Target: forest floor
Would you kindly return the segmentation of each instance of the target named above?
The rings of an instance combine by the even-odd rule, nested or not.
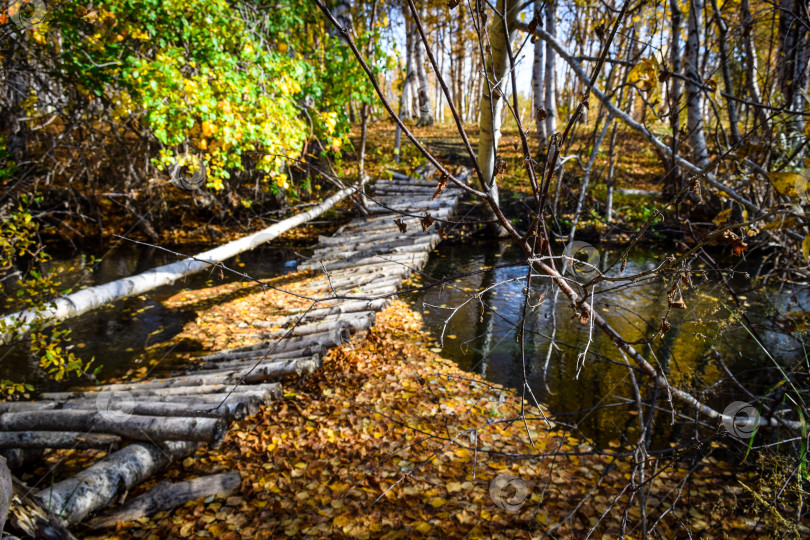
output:
[[[238,470],[242,476],[241,488],[229,496],[188,503],[180,508],[119,526],[96,538],[275,538],[289,536],[384,538],[439,537],[528,538],[543,532],[556,536],[583,537],[606,511],[595,538],[618,538],[625,509],[635,524],[641,514],[632,482],[645,485],[649,527],[677,495],[681,500],[655,527],[663,538],[700,533],[714,537],[742,532],[746,521],[736,513],[744,489],[735,482],[753,482],[753,476],[732,472],[731,466],[709,459],[691,472],[688,447],[659,457],[650,456],[646,482],[631,473],[630,445],[617,440],[601,456],[573,436],[569,427],[544,419],[546,411],[526,404],[526,424],[518,420],[522,399],[512,391],[465,372],[444,357],[419,316],[398,300],[377,316],[377,324],[362,341],[329,351],[322,369],[297,385],[286,385],[284,397],[255,416],[233,424],[220,448],[202,450],[135,489],[132,497],[165,480],[177,481],[217,472]],[[237,322],[271,316],[286,295],[251,284],[227,284],[177,294],[166,303],[195,310],[198,315],[173,341],[194,340],[208,350],[243,344],[247,338],[238,330]],[[493,478],[505,473],[521,479],[528,489],[525,500],[511,513],[495,504],[490,487]],[[65,474],[90,458],[89,450],[53,454],[48,465],[61,458]],[[307,275],[292,274],[269,281],[271,285],[305,291]],[[707,523],[723,524],[725,531],[707,529]],[[515,493],[505,492],[507,503]]]

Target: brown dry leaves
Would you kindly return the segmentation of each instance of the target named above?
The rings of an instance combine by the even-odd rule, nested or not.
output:
[[[287,385],[285,398],[261,411],[257,416],[232,425],[224,444],[217,451],[202,451],[166,473],[171,478],[185,478],[225,470],[240,470],[243,480],[242,489],[226,500],[197,501],[137,523],[120,524],[115,538],[185,538],[202,535],[229,539],[316,536],[407,538],[420,537],[526,538],[548,529],[571,511],[609,463],[609,459],[581,456],[510,459],[499,453],[532,454],[584,450],[579,440],[537,418],[537,408],[526,408],[535,448],[531,448],[522,422],[500,422],[517,416],[521,402],[511,393],[462,370],[428,350],[432,339],[422,332],[422,320],[399,301],[378,316],[376,327],[356,350],[332,350],[322,369],[297,390]],[[628,481],[630,468],[622,461],[570,522],[551,534],[583,535]],[[730,510],[713,498],[690,498],[666,517],[658,529],[666,538],[678,534],[678,520],[690,520],[694,532]],[[503,472],[524,479],[530,492],[525,505],[515,514],[496,507],[489,495],[490,481]],[[676,489],[683,471],[664,471],[650,494],[661,506],[650,514],[657,518]],[[626,497],[598,530],[597,538],[616,538]],[[701,484],[713,485],[724,471],[711,466],[702,470]],[[630,507],[630,521],[638,517],[638,507]],[[728,528],[740,524],[732,519],[724,520]],[[477,440],[470,437],[469,429],[477,427]]]

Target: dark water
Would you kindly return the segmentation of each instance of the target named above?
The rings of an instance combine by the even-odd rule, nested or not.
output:
[[[516,338],[516,324],[521,320],[527,269],[519,252],[505,244],[489,243],[441,244],[423,272],[438,279],[490,267],[488,271],[454,280],[450,284],[403,296],[421,313],[437,339],[444,335],[443,354],[457,361],[461,367],[514,389],[522,389],[524,365],[528,384],[538,401],[545,404],[562,420],[576,425],[578,434],[603,447],[638,424],[633,386],[621,354],[611,341],[576,318],[566,297],[560,293],[555,306],[553,290],[539,278],[534,278],[526,324],[525,365]],[[673,327],[659,340],[634,346],[651,364],[662,366],[670,382],[681,388],[711,388],[701,398],[722,411],[727,404],[741,397],[727,379],[718,358],[734,373],[737,379],[755,392],[772,384],[766,375],[774,365],[768,354],[783,363],[804,362],[801,345],[759,323],[770,313],[800,310],[790,291],[759,287],[753,278],[744,276],[744,271],[756,271],[753,265],[736,259],[730,262],[738,273],[730,282],[743,306],[737,308],[725,288],[712,276],[702,271],[693,275],[693,286],[682,288],[687,310],[673,309],[668,318]],[[643,280],[599,285],[595,297],[595,307],[621,335],[630,341],[647,339],[660,329],[667,309],[667,292],[677,278],[671,276],[666,279]],[[662,263],[668,252],[646,249],[632,252],[623,276],[650,270]],[[669,414],[661,413],[657,417],[653,444],[659,447],[679,438],[681,429],[689,429],[683,422],[672,426]],[[618,259],[619,251],[600,249],[601,267]],[[635,375],[644,397],[650,397],[654,390],[642,374]],[[747,315],[762,348],[743,324]],[[668,408],[666,396],[658,394],[658,406]],[[555,346],[548,352],[556,323]],[[799,291],[799,297],[807,300],[806,291]],[[618,275],[618,266],[608,275]],[[587,346],[588,355],[580,356]]]
[[[63,323],[63,328],[71,330],[70,350],[84,361],[94,359],[93,366],[102,366],[99,376],[103,379],[120,375],[146,361],[144,350],[148,346],[167,341],[182,331],[184,325],[195,318],[195,312],[164,307],[163,301],[181,291],[198,289],[246,279],[229,272],[202,272],[138,297],[130,297]],[[105,254],[92,265],[85,258],[56,259],[51,263],[62,279],[61,289],[70,288],[76,290],[130,276],[182,258],[160,249],[126,244]],[[226,261],[224,265],[259,279],[272,277],[296,270],[298,257],[292,249],[270,245],[263,246]],[[33,367],[38,363],[28,352],[24,343],[0,348],[0,377],[20,380],[20,372],[39,389],[54,389],[60,386],[45,379]],[[190,255],[209,249],[210,246],[184,247],[183,252]],[[8,284],[3,290],[5,298],[13,297],[14,288]],[[14,309],[3,309],[8,313]],[[176,349],[172,353],[184,352]]]
[[[436,279],[472,272],[443,286],[401,296],[420,312],[437,339],[443,337],[442,354],[458,362],[462,368],[482,375],[489,380],[516,389],[522,389],[524,364],[528,385],[538,401],[545,404],[562,421],[575,425],[577,433],[603,448],[623,432],[632,433],[639,420],[632,413],[633,387],[621,354],[600,332],[572,318],[572,310],[561,293],[555,304],[553,290],[539,278],[534,278],[526,324],[525,363],[514,335],[523,308],[526,267],[518,251],[506,244],[488,242],[453,243],[444,241],[432,255],[423,273]],[[671,383],[683,388],[711,389],[700,397],[722,411],[724,405],[741,397],[729,383],[718,359],[754,392],[768,388],[774,360],[787,364],[804,361],[800,345],[759,322],[776,312],[807,311],[808,292],[763,288],[743,272],[756,270],[752,264],[736,259],[730,262],[737,273],[731,282],[743,307],[736,307],[723,286],[704,272],[693,274],[693,286],[682,288],[687,309],[670,312],[671,331],[648,345],[635,346],[653,365],[661,365]],[[95,357],[95,365],[102,365],[101,378],[117,376],[148,361],[144,348],[170,340],[195,316],[194,312],[165,308],[163,301],[176,293],[244,279],[226,272],[222,275],[202,273],[139,297],[129,298],[64,324],[72,333],[72,351],[85,361]],[[667,292],[676,278],[602,284],[597,292],[594,307],[628,340],[641,340],[656,334],[667,308]],[[80,259],[57,261],[66,286],[75,287],[104,283],[177,260],[175,255],[141,246],[126,245],[104,256],[96,265],[82,267]],[[226,262],[228,266],[260,279],[292,271],[300,259],[292,249],[267,245]],[[0,376],[20,380],[20,373],[43,390],[59,387],[38,375],[24,345],[0,348]],[[624,276],[656,268],[669,252],[642,248],[631,253]],[[656,422],[654,443],[662,446],[679,437],[681,429],[690,429],[683,421],[671,427],[669,413],[660,413]],[[600,250],[602,268],[617,258],[617,250]],[[654,392],[643,375],[636,376],[643,395],[649,398]],[[747,317],[762,347],[742,324]],[[658,405],[667,408],[666,398],[659,395]],[[183,352],[177,347],[165,354]],[[552,334],[554,346],[549,354]]]

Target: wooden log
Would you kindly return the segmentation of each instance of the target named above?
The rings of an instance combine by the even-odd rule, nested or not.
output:
[[[292,331],[291,336],[304,336],[336,331],[345,326],[350,325],[356,328],[361,328],[365,329],[373,326],[375,319],[375,312],[370,311],[347,314],[342,317],[335,320],[320,322],[296,326]],[[267,332],[260,334],[261,339],[278,339],[287,334],[290,330],[279,330],[274,332]]]
[[[164,398],[176,396],[194,397],[198,395],[230,393],[238,390],[237,385],[223,384],[210,384],[212,385],[186,386],[174,386],[166,388],[144,389],[135,388],[130,390],[119,392],[91,392],[85,391],[48,393],[42,394],[42,399],[66,400],[80,398],[97,399],[99,403],[99,409],[108,411],[107,416],[120,416],[123,411],[116,409],[117,405],[116,401],[120,399],[121,407],[125,412],[134,400],[152,396],[159,396],[162,401],[171,401]],[[274,391],[278,385],[268,384],[266,388],[255,387],[258,390],[269,390]],[[37,413],[44,414],[51,411],[36,411]],[[0,426],[2,426],[2,420],[5,416],[0,416]],[[113,406],[106,405],[109,399]],[[11,414],[25,414],[23,413],[7,413]]]
[[[299,349],[292,349],[280,351],[274,349],[270,352],[274,343],[269,341],[252,345],[223,350],[215,353],[199,357],[195,360],[208,362],[218,360],[223,360],[245,358],[253,358],[257,356],[266,356],[266,360],[280,360],[292,358],[312,356],[314,354],[320,354],[324,351],[319,347],[315,347],[305,346]]]
[[[370,328],[374,323],[373,312],[372,316],[342,319],[327,326],[323,325],[314,333],[287,338],[282,343],[286,341],[305,340],[312,340],[322,344],[327,348],[346,341],[351,335],[360,330],[364,330]],[[269,336],[267,332],[259,336]]]
[[[381,261],[380,263],[372,266],[358,267],[348,267],[332,271],[329,271],[330,278],[342,279],[371,274],[387,274],[392,275],[395,273],[403,277],[403,279],[410,277],[411,273],[409,268],[398,264],[394,262]],[[287,310],[288,313],[293,313],[306,311],[306,308],[292,308]],[[317,304],[321,306],[327,305],[331,301],[343,302],[338,299],[336,300],[322,300]],[[314,271],[319,275],[324,276],[322,269]]]
[[[246,386],[244,390],[228,394],[211,394],[197,395],[192,397],[184,396],[174,396],[163,398],[164,401],[183,403],[201,403],[213,405],[215,409],[220,406],[225,407],[229,404],[234,403],[238,403],[245,406],[247,411],[248,416],[256,414],[260,409],[261,404],[270,402],[271,400],[281,396],[280,384],[277,392],[269,392],[265,390],[252,390],[258,386]]]
[[[264,363],[262,369],[251,370],[243,361],[238,369],[233,369],[216,373],[196,371],[190,374],[177,377],[139,382],[135,386],[135,391],[170,388],[177,386],[210,386],[216,384],[226,385],[242,383],[249,384],[263,382],[272,378],[279,378],[287,376],[299,376],[311,373],[320,368],[320,357],[316,355],[305,359],[292,359],[267,363]],[[121,384],[102,387],[102,391],[131,391],[126,385]],[[193,416],[191,415],[173,414],[169,416]],[[178,408],[178,412],[182,413],[182,409]],[[216,416],[224,416],[224,412]]]
[[[33,448],[46,449],[66,448],[75,449],[85,449],[90,448],[112,450],[117,449],[121,442],[121,437],[112,435],[100,434],[89,434],[85,432],[67,431],[1,431],[0,436],[0,449],[7,449],[20,448],[29,449]]]
[[[381,299],[368,301],[362,300],[343,301],[335,305],[323,308],[311,310],[302,318],[301,314],[282,317],[269,321],[252,321],[249,325],[258,328],[269,327],[284,327],[294,324],[300,320],[305,323],[316,321],[325,321],[339,318],[344,314],[355,314],[361,312],[370,311],[379,312],[392,302],[388,299]]]
[[[420,230],[409,230],[405,233],[401,233],[397,231],[384,232],[373,235],[355,235],[345,234],[332,237],[320,236],[318,242],[317,246],[339,246],[345,243],[384,241],[400,239],[406,239],[423,234]]]
[[[57,403],[46,401],[18,401],[16,402],[0,402],[0,414],[7,412],[16,412],[38,410],[45,410],[59,407]]]
[[[343,269],[352,267],[365,266],[372,268],[377,264],[386,263],[399,263],[412,260],[416,257],[426,256],[426,253],[392,253],[390,254],[384,254],[374,255],[343,261],[314,261],[305,263],[300,266],[315,270],[325,268],[327,271]]]
[[[196,447],[196,443],[185,441],[163,443],[159,446],[153,443],[133,443],[120,450],[114,452],[73,476],[46,488],[34,495],[33,499],[46,510],[60,517],[63,523],[73,523],[84,520],[90,514],[116,502],[118,498],[166,466],[172,461],[190,455]]]
[[[137,296],[161,286],[170,284],[189,275],[208,269],[214,265],[258,246],[277,237],[281,234],[318,216],[343,199],[356,192],[354,188],[346,188],[310,209],[260,231],[184,260],[161,266],[140,274],[101,285],[87,288],[55,300],[45,309],[27,310],[11,314],[0,319],[0,328],[15,328],[16,332],[5,332],[0,335],[0,344],[7,344],[27,332],[35,321],[41,321],[47,324],[78,316],[108,303],[130,296]]]
[[[162,416],[222,418],[228,420],[237,420],[245,418],[248,414],[249,409],[247,404],[239,401],[230,401],[219,407],[203,402],[190,403],[168,402],[163,401],[151,402],[135,401],[131,413],[142,416]],[[64,402],[61,409],[80,410],[96,410],[97,401],[89,399],[78,399]]]
[[[217,418],[189,418],[144,416],[127,414],[122,411],[92,411],[64,409],[10,413],[6,413],[0,416],[0,431],[56,431],[60,430],[102,433],[117,435],[130,440],[149,441],[196,441],[216,444],[223,439],[227,428],[226,422]]]
[[[417,178],[415,178],[399,172],[388,169],[386,172],[392,176],[392,178],[409,182],[416,182],[421,181]]]
[[[307,269],[315,269],[322,266],[328,271],[360,266],[365,266],[374,265],[383,262],[391,262],[400,263],[400,265],[413,267],[415,262],[426,262],[427,258],[427,253],[406,253],[402,254],[394,253],[395,254],[379,255],[345,261],[327,262],[320,264],[306,264]]]
[[[194,500],[217,495],[226,496],[241,486],[241,475],[237,470],[198,478],[187,481],[174,483],[162,482],[147,492],[126,502],[122,507],[103,516],[91,520],[88,524],[92,529],[100,529],[113,527],[120,522],[126,522],[153,515],[162,511],[168,511]]]
[[[274,378],[279,378],[289,376],[299,376],[314,372],[322,366],[322,360],[320,356],[313,356],[311,359],[282,362],[251,361],[245,360],[210,364],[204,373],[224,373],[239,369],[247,383],[253,383]]]
[[[424,214],[426,211],[432,215],[439,209],[451,209],[456,206],[457,201],[453,199],[450,200],[438,199],[434,201],[418,201],[403,203],[399,202],[400,198],[393,200],[388,200],[384,197],[379,199],[380,203],[371,201],[366,205],[370,214],[381,214],[403,212],[413,214]]]
[[[347,249],[342,251],[337,249],[330,249],[316,254],[312,257],[320,261],[327,261],[344,260],[358,258],[365,258],[370,256],[420,252],[427,252],[433,249],[438,242],[438,238],[434,239],[432,235],[423,237],[424,241],[420,242],[413,242],[398,246],[383,246],[366,248],[362,250],[354,251]]]
[[[41,505],[30,496],[31,490],[16,478],[12,477],[13,495],[10,506],[7,527],[2,531],[9,534],[2,538],[13,538],[9,533],[13,533],[22,538],[57,540],[77,540],[53,514],[43,509]]]
[[[418,245],[420,249],[425,249],[424,245],[429,245],[429,249],[436,245],[432,243],[439,241],[433,238],[434,235],[423,234],[418,236],[413,236],[403,239],[398,239],[389,241],[367,242],[363,242],[352,244],[347,243],[340,246],[329,246],[317,249],[313,251],[313,258],[320,258],[325,254],[334,255],[339,254],[343,257],[351,256],[357,253],[363,253],[372,250],[376,252],[402,250],[402,248],[410,248]]]

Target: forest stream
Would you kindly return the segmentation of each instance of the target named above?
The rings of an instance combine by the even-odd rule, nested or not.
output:
[[[441,279],[471,273],[442,285],[399,295],[422,315],[430,331],[444,346],[434,351],[492,382],[520,391],[524,368],[514,324],[520,319],[527,266],[520,253],[506,242],[483,241],[463,242],[445,241],[436,248],[421,276],[413,280],[414,287],[429,284],[430,277]],[[534,282],[526,328],[526,377],[535,398],[561,419],[577,424],[577,435],[602,448],[632,427],[628,423],[627,407],[633,407],[633,389],[624,366],[613,361],[615,346],[599,332],[593,332],[587,362],[577,359],[588,343],[589,327],[571,319],[570,307],[561,295],[556,302],[546,286]],[[758,378],[771,361],[769,353],[784,363],[801,362],[800,345],[778,333],[761,330],[767,354],[740,322],[743,312],[756,324],[775,311],[790,312],[809,300],[806,288],[794,295],[789,288],[779,291],[775,284],[761,289],[751,275],[758,269],[754,260],[734,263],[736,273],[731,282],[744,309],[721,302],[722,286],[706,273],[693,274],[695,288],[685,295],[686,310],[673,310],[668,317],[674,328],[653,345],[654,358],[671,358],[667,371],[672,383],[689,384],[699,378],[708,387],[726,376],[708,361],[720,357],[741,383],[757,389],[768,383]],[[218,272],[195,275],[147,295],[129,298],[66,323],[76,353],[83,359],[95,358],[100,380],[120,376],[134,366],[144,365],[146,347],[170,340],[195,316],[193,312],[165,307],[162,301],[178,293],[243,280],[239,275]],[[631,283],[622,282],[599,285],[598,290],[610,289],[610,294],[596,294],[596,306],[614,326],[631,339],[639,339],[659,324],[666,310],[667,283],[658,278]],[[117,249],[106,254],[82,282],[86,285],[105,283],[177,259],[171,252],[132,246]],[[259,280],[294,271],[307,251],[273,245],[247,252],[228,262],[227,266]],[[3,369],[32,377],[39,388],[55,390],[75,385],[75,380],[63,385],[38,376],[22,346],[3,347]],[[659,265],[666,252],[650,246],[632,250],[625,272],[633,275]],[[663,420],[655,431],[654,447],[679,440],[680,423],[670,429]],[[601,270],[621,253],[615,248],[599,249]],[[718,406],[740,396],[708,394],[708,403]],[[53,261],[56,266],[78,267],[81,259]],[[548,356],[548,342],[556,322],[555,352]],[[169,353],[204,353],[193,348],[186,350],[171,349]],[[481,302],[470,297],[481,292]],[[618,275],[618,266],[607,275]]]

